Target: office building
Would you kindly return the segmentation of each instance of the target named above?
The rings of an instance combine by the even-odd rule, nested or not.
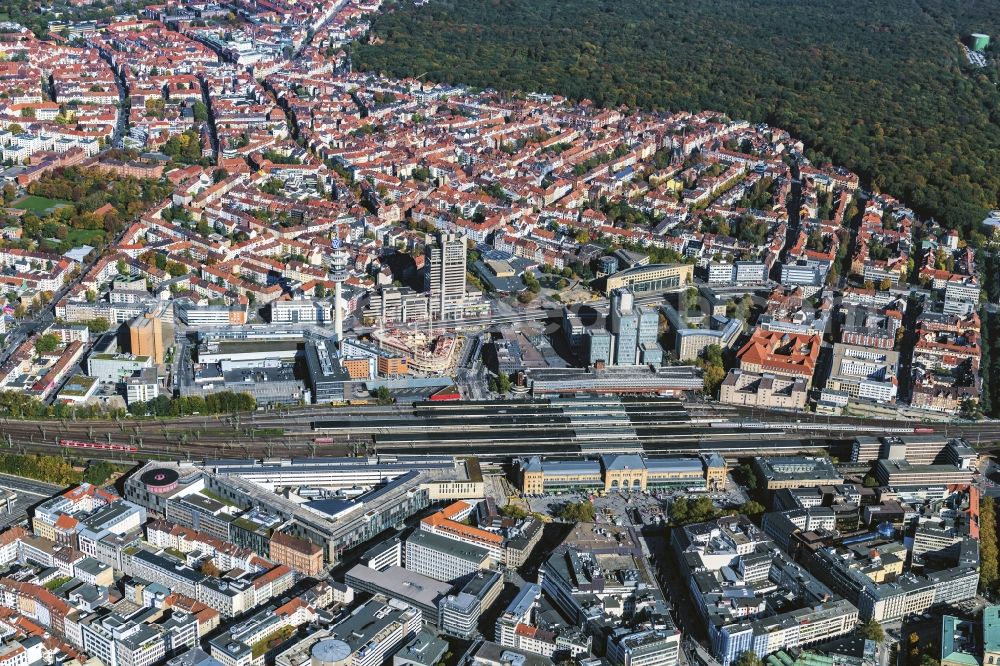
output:
[[[478,630],[480,616],[489,609],[499,596],[503,588],[504,575],[496,571],[480,571],[472,576],[466,583],[440,600],[439,605],[438,627],[444,633],[466,639],[474,637]]]
[[[743,652],[749,650],[764,656],[784,650],[815,645],[854,631],[858,621],[858,609],[845,599],[833,601],[757,620],[728,625],[714,632],[712,643],[717,658],[726,666],[735,662]]]
[[[306,345],[305,355],[307,374],[307,383],[312,393],[312,403],[321,404],[339,402],[344,399],[344,383],[350,380],[350,376],[343,367],[337,352],[336,344],[331,340],[319,340]]]
[[[898,379],[899,353],[891,350],[836,343],[833,348],[830,372],[825,388],[827,390],[845,392],[849,398],[869,400],[881,403],[895,403],[898,387]]]
[[[942,310],[945,315],[952,315],[965,316],[975,311],[979,304],[981,290],[976,277],[960,276],[955,276],[949,280],[945,286]]]
[[[952,464],[939,464],[915,465],[903,460],[879,460],[875,467],[875,477],[879,484],[885,486],[917,486],[971,484],[973,473],[972,469],[964,469]]]
[[[159,365],[163,363],[165,351],[162,320],[159,316],[151,314],[144,314],[134,319],[128,324],[129,346],[129,352],[136,356],[148,356],[152,358],[154,364]]]
[[[406,539],[405,562],[405,569],[439,580],[453,583],[491,567],[494,562],[490,553],[487,549],[438,535],[425,530],[416,530]]]
[[[145,355],[136,355],[124,353],[96,353],[89,356],[87,374],[103,382],[116,383],[121,382],[146,368],[153,368],[153,360],[151,356]]]
[[[249,308],[248,302],[230,304],[209,304],[199,305],[185,298],[174,300],[174,313],[178,321],[187,326],[194,327],[242,325],[247,323]]]
[[[114,613],[81,625],[82,646],[85,651],[98,658],[107,666],[149,666],[161,660],[165,655],[165,644],[164,637],[150,626],[142,623],[130,622]]]
[[[470,666],[555,666],[551,658],[525,650],[502,646],[490,641],[482,641],[470,660]]]
[[[635,631],[622,627],[612,631],[607,640],[606,653],[609,661],[616,666],[675,666],[679,659],[681,634],[675,629],[648,629]]]
[[[605,278],[605,293],[610,294],[619,289],[628,288],[635,294],[646,294],[661,293],[691,283],[693,279],[693,264],[652,264],[632,267],[618,272]]]
[[[775,408],[804,410],[808,395],[806,379],[799,377],[792,377],[768,373],[753,372],[735,368],[730,371],[720,387],[720,403],[727,404],[767,408]]]
[[[345,575],[345,583],[356,591],[397,599],[421,611],[424,621],[437,625],[439,618],[439,604],[451,591],[453,586],[449,583],[442,582],[402,568],[393,566],[380,571],[360,564],[351,568]]]
[[[941,617],[940,650],[940,666],[983,666],[980,656],[980,645],[979,628],[976,623],[946,614]]]
[[[613,337],[606,327],[607,318],[593,310],[587,309],[576,311],[564,305],[562,327],[566,339],[572,353],[579,363],[584,366],[593,366],[597,364],[611,364],[613,360]]]
[[[376,595],[329,629],[314,632],[274,658],[277,666],[380,666],[388,661],[390,657],[421,630],[422,616],[420,610],[394,598]]]
[[[983,609],[982,618],[982,653],[984,666],[995,666],[1000,663],[1000,606],[994,605],[988,605]]]
[[[806,296],[811,295],[823,287],[832,262],[828,259],[799,259],[794,262],[781,265],[780,274],[780,283],[787,287],[801,287]]]
[[[951,439],[937,435],[908,435],[903,437],[882,437],[862,436],[855,438],[852,447],[851,461],[867,463],[879,459],[905,460],[911,464],[918,465],[951,463],[964,467],[972,466],[976,458],[976,452],[962,439]]]
[[[126,399],[127,404],[131,405],[135,402],[147,402],[156,398],[159,394],[159,386],[156,368],[149,367],[137,372],[132,376],[125,379]]]
[[[768,331],[757,328],[751,335],[750,339],[737,353],[740,369],[751,372],[762,373],[770,373],[792,377],[801,377],[810,388],[821,346],[821,336],[813,334],[809,335],[785,333],[774,331]]]
[[[438,637],[426,630],[421,630],[397,652],[393,655],[392,666],[435,666],[440,662],[447,651],[449,646],[448,642]]]
[[[125,481],[126,498],[181,525],[209,533],[223,540],[247,539],[246,543],[265,550],[274,531],[286,532],[323,548],[325,562],[336,563],[343,551],[359,545],[396,526],[434,501],[460,496],[482,497],[482,478],[470,479],[471,462],[450,457],[396,457],[361,459],[318,458],[301,460],[237,461],[214,461],[208,466],[190,463],[149,463]],[[333,488],[351,488],[357,486],[370,489],[349,501],[319,499],[303,504],[274,493],[276,486],[299,487],[312,485]],[[241,528],[249,525],[242,517],[254,518],[252,534]],[[222,503],[205,493],[226,498]],[[259,522],[263,517],[268,517],[267,524]]]
[[[541,596],[541,586],[534,583],[526,583],[498,618],[495,625],[494,636],[495,641],[501,645],[511,647],[518,647],[518,634],[517,630],[519,625],[531,625],[533,612]]]
[[[425,261],[426,265],[425,288],[430,294],[431,317],[444,320],[461,318],[464,314],[466,291],[466,241],[464,236],[451,233],[439,233],[435,240],[428,236],[425,248]]]
[[[382,571],[390,567],[403,567],[403,545],[399,538],[394,536],[376,544],[364,552],[359,559],[359,563],[363,564],[377,571]]]
[[[667,303],[660,306],[660,311],[667,320],[670,334],[673,338],[674,352],[679,361],[691,361],[702,355],[709,346],[717,345],[724,351],[732,347],[738,339],[744,328],[743,320],[731,319],[713,312],[707,315],[708,326],[696,326],[689,324],[686,314],[679,313],[671,304]]]
[[[662,350],[657,343],[658,327],[658,315],[655,308],[644,308],[636,304],[634,293],[626,288],[612,292],[610,299],[610,307],[609,328],[614,340],[614,350],[612,362],[617,365],[653,364],[658,366],[662,361]]]
[[[500,334],[500,338],[484,346],[484,355],[490,368],[497,373],[503,373],[509,376],[513,376],[524,369],[524,362],[518,334],[512,329],[504,328]]]
[[[306,540],[283,532],[274,532],[270,538],[269,551],[269,558],[276,563],[283,564],[302,574],[315,577],[323,571],[323,548]]]
[[[517,567],[523,563],[542,536],[541,522],[529,516],[511,525],[501,526],[498,530],[491,525],[482,526],[470,525],[463,522],[475,510],[475,504],[460,500],[421,520],[419,529],[466,544],[476,546],[489,552],[492,561],[502,566]]]
[[[827,485],[838,485],[843,483],[843,475],[839,473],[827,457],[785,456],[783,457],[756,457],[753,462],[756,473],[766,489],[771,490]]]
[[[271,322],[275,324],[296,324],[300,323],[322,325],[331,322],[331,304],[327,301],[310,298],[298,291],[288,300],[275,300],[270,303]]]
[[[762,527],[767,535],[773,539],[777,545],[786,550],[790,549],[793,533],[821,530],[833,530],[836,526],[836,515],[831,507],[814,506],[807,508],[800,508],[783,511],[769,512],[763,515]],[[854,507],[855,515],[858,509]]]
[[[908,546],[877,533],[872,533],[865,537],[834,541],[833,545],[806,550],[803,563],[835,591],[855,603],[863,620],[890,621],[915,613],[922,613],[932,606],[958,603],[976,596],[979,577],[979,541],[972,535],[976,519],[968,512],[945,508],[936,519],[926,516],[924,522],[928,528],[936,530],[945,522],[953,524],[960,538],[956,544],[950,539],[937,539],[944,534],[929,534],[930,539],[921,539],[920,553],[914,552],[908,569],[904,568],[908,558]],[[903,525],[903,510],[895,503],[881,505],[895,510],[898,516],[894,523]]]

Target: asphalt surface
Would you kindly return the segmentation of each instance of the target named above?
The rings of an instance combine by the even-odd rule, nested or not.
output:
[[[62,486],[42,482],[6,474],[0,474],[0,489],[13,491],[17,497],[12,506],[12,510],[8,512],[4,506],[0,504],[0,527],[6,527],[27,518],[27,508],[63,490]]]

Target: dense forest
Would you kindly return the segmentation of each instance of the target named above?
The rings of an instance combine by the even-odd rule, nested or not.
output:
[[[371,43],[354,45],[353,60],[357,68],[397,76],[424,76],[424,80],[519,91],[552,92],[601,104],[670,111],[709,109],[786,128],[812,148],[807,155],[817,163],[830,162],[855,169],[875,187],[907,200],[921,213],[967,230],[983,219],[985,208],[996,206],[1000,189],[1000,95],[997,90],[996,44],[991,45],[990,67],[979,70],[968,67],[958,42],[971,31],[1000,36],[1000,3],[981,0],[959,3],[948,0],[806,0],[794,4],[783,0],[732,0],[726,3],[673,0],[435,0],[420,8],[407,3],[374,19]]]

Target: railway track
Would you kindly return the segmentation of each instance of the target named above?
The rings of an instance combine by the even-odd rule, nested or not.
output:
[[[161,459],[190,459],[361,455],[374,452],[476,454],[486,458],[537,453],[549,455],[636,449],[654,453],[688,453],[710,450],[755,450],[761,441],[760,450],[796,450],[803,440],[845,439],[858,435],[909,434],[923,425],[896,421],[841,418],[833,420],[807,415],[644,397],[620,399],[584,398],[562,400],[455,402],[384,406],[302,407],[280,412],[182,417],[171,419],[134,419],[81,421],[61,420],[31,421],[0,419],[0,450],[127,462]],[[937,435],[968,437],[972,443],[986,444],[1000,440],[1000,423],[931,425]],[[58,445],[63,438],[136,447],[136,452],[68,449]]]

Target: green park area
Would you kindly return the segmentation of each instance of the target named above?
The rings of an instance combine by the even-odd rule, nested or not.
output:
[[[103,230],[97,229],[81,229],[76,228],[68,230],[66,241],[74,246],[83,245],[93,245],[97,242],[103,240],[106,234]]]
[[[32,212],[41,217],[63,206],[72,206],[71,202],[63,200],[33,195],[27,195],[18,199],[11,204],[11,207]]]

